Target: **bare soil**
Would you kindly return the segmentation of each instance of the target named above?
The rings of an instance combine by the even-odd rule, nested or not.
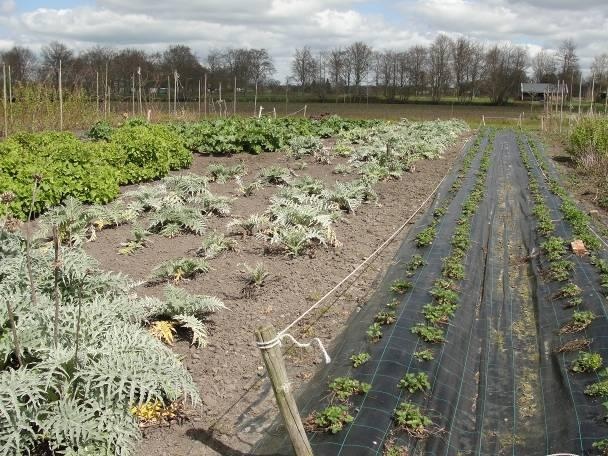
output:
[[[271,322],[280,330],[308,308],[367,257],[412,214],[450,169],[462,149],[462,142],[439,159],[418,161],[413,172],[405,174],[401,180],[381,182],[376,187],[379,197],[378,204],[365,204],[353,214],[346,214],[335,226],[337,237],[342,244],[339,248],[316,248],[306,255],[292,259],[286,256],[265,254],[263,242],[252,237],[236,237],[240,248],[210,261],[211,271],[178,285],[193,293],[218,296],[230,310],[212,315],[209,322],[210,334],[208,347],[200,349],[190,346],[187,340],[178,340],[172,348],[180,355],[199,388],[203,403],[201,408],[190,411],[188,420],[184,423],[145,429],[139,455],[245,455],[277,416],[275,403],[259,352],[254,343],[254,329]],[[154,266],[162,261],[183,256],[193,256],[201,241],[199,236],[185,235],[170,239],[153,235],[153,244],[132,256],[121,256],[116,253],[118,245],[129,237],[131,227],[124,226],[99,232],[97,240],[88,244],[86,249],[107,269],[127,274],[135,279],[145,280]],[[320,337],[327,346],[338,336],[350,314],[364,304],[406,234],[407,228],[382,253],[339,298],[331,298],[290,332],[298,338]],[[244,154],[218,157],[196,155],[191,169],[182,172],[205,174],[207,166],[212,163],[230,165],[243,162],[248,172],[243,181],[248,182],[263,168],[273,165],[288,166],[297,174],[318,177],[331,186],[338,180],[353,179],[352,175],[340,176],[331,173],[336,164],[345,162],[337,159],[330,165],[321,165],[308,158],[306,169],[298,169],[303,160],[297,161],[278,153],[253,156]],[[234,217],[244,217],[264,211],[277,187],[266,187],[250,197],[238,196],[236,183],[232,180],[225,184],[211,184],[211,190],[215,193],[234,197],[230,217],[210,217],[208,229],[226,232],[226,224]],[[295,390],[313,375],[321,357],[319,351],[298,349],[287,353],[288,374]],[[270,273],[267,283],[251,297],[242,295],[244,264],[253,266],[262,261]],[[163,285],[139,286],[137,293],[161,296]]]

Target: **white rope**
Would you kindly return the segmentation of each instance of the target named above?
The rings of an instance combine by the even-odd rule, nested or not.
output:
[[[438,190],[449,174],[449,170],[437,185],[427,197],[405,222],[370,255],[329,291],[291,323],[281,331],[272,340],[265,342],[256,342],[257,346],[261,349],[268,349],[282,344],[281,340],[285,337],[290,338],[297,347],[308,347],[313,343],[304,344],[297,341],[294,337],[287,333],[290,329],[316,308],[339,288],[348,280],[366,265],[392,241],[403,230],[428,202]],[[315,338],[312,342],[316,341],[324,355],[326,364],[331,360],[319,338]]]
[[[288,114],[284,116],[284,118],[292,116],[299,113],[300,112],[305,111],[303,110],[307,107],[304,107],[294,112]]]
[[[287,333],[281,332],[276,337],[269,341],[265,342],[257,342],[258,348],[263,349],[269,349],[274,347],[278,345],[282,345],[282,339],[288,338],[299,348],[306,348],[311,346],[313,342],[317,342],[318,345],[325,358],[325,363],[328,364],[332,361],[326,350],[320,338],[315,338],[309,343],[301,343],[296,340],[292,335]]]

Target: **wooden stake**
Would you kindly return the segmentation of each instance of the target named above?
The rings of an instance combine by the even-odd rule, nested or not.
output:
[[[104,107],[104,118],[107,117],[108,109],[109,94],[108,77],[108,62],[106,62],[105,71],[105,86]]]
[[[59,286],[60,262],[60,246],[59,231],[57,225],[53,225],[52,231],[53,237],[54,259],[53,267],[54,273],[54,281],[53,296],[55,309],[54,310],[53,341],[55,349],[58,345],[59,312],[60,304]]]
[[[178,89],[178,79],[179,75],[176,69],[174,72],[174,112],[176,116],[177,114],[177,107]]]
[[[261,352],[275,395],[278,407],[281,413],[296,456],[312,456],[313,453],[301,420],[297,405],[291,391],[280,347],[281,346],[277,344],[266,348],[260,348]],[[260,327],[256,332],[256,339],[259,344],[267,344],[275,339],[277,334],[275,328],[271,326]]]
[[[12,76],[11,67],[9,64],[8,69],[8,94],[9,114],[11,122],[11,124],[13,119],[12,114]]]
[[[233,96],[233,117],[236,113],[236,105],[237,87],[237,79],[235,75],[234,79]]]
[[[7,95],[6,72],[6,66],[7,65],[3,64],[3,99],[4,121],[4,138],[8,137],[8,122],[7,101]]]
[[[257,103],[258,87],[258,83],[256,79],[255,86],[254,104],[254,111],[253,109],[254,116],[254,118],[257,112]]]
[[[135,77],[133,73],[132,76],[132,88],[131,86],[132,92],[132,112],[133,118],[135,115]]]
[[[199,78],[198,83],[198,113],[200,117],[201,109],[201,81]]]
[[[171,114],[171,89],[170,74],[167,79],[167,87],[168,105],[168,114]]]
[[[100,102],[99,91],[99,73],[100,72],[96,71],[96,100],[97,112],[99,113]]]
[[[593,114],[594,103],[594,99],[595,81],[595,74],[593,74],[592,86],[591,101],[590,114]]]
[[[63,105],[62,84],[62,62],[63,61],[59,60],[59,91],[60,113],[60,131],[64,130],[63,129]]]
[[[207,116],[207,75],[205,72],[204,79],[204,111],[205,119]]]
[[[579,117],[581,115],[581,111],[582,95],[582,81],[583,83],[582,76],[582,71],[580,75],[579,94],[578,113]]]
[[[143,115],[142,93],[141,72],[141,67],[138,67],[137,73],[138,75],[138,95],[139,111],[140,115]]]

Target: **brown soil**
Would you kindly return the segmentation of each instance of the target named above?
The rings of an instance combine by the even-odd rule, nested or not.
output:
[[[203,403],[201,409],[193,410],[187,423],[146,429],[139,455],[245,455],[278,414],[259,352],[254,343],[254,330],[261,325],[272,322],[278,330],[292,321],[330,289],[371,253],[410,216],[449,170],[461,150],[462,142],[441,159],[417,162],[413,172],[404,175],[401,180],[382,182],[375,186],[379,196],[378,204],[365,204],[354,214],[345,215],[335,226],[337,236],[342,245],[338,248],[316,248],[307,255],[291,259],[282,255],[265,255],[262,242],[254,238],[237,238],[240,248],[210,261],[211,272],[178,284],[191,292],[216,296],[223,300],[230,310],[217,313],[210,318],[210,342],[207,348],[196,349],[183,340],[175,343],[174,350],[180,355],[199,388]],[[200,243],[199,236],[187,235],[169,239],[153,235],[154,244],[131,256],[116,255],[117,246],[129,237],[131,227],[124,226],[100,232],[96,241],[88,244],[87,249],[107,269],[125,273],[136,279],[145,280],[154,266],[165,260],[182,256],[192,256]],[[290,332],[301,339],[320,337],[328,347],[340,332],[350,314],[364,304],[385,267],[391,260],[407,230],[403,231],[339,299],[331,298]],[[330,172],[340,160],[328,165],[315,164],[311,158],[306,169],[298,170],[300,162],[278,154],[240,155],[229,157],[196,156],[189,172],[203,174],[210,163],[234,164],[242,161],[248,170],[247,183],[262,168],[273,165],[288,166],[299,175],[311,175],[332,184],[337,180],[353,179],[351,175],[339,176]],[[224,232],[231,217],[243,217],[264,211],[277,188],[268,187],[247,198],[238,196],[234,180],[224,184],[211,184],[211,191],[235,197],[230,217],[209,219],[209,228]],[[317,350],[296,349],[287,354],[288,374],[295,389],[312,376],[322,357]],[[254,265],[262,261],[270,273],[266,284],[251,297],[242,296],[244,264]],[[140,294],[161,295],[163,285],[137,288]]]

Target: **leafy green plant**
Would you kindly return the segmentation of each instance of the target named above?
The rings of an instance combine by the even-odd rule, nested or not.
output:
[[[362,353],[351,355],[350,359],[352,362],[354,368],[357,368],[364,364],[371,359],[371,357],[369,353],[363,352]]]
[[[444,288],[436,282],[435,286],[430,290],[430,294],[434,297],[435,301],[440,305],[457,305],[459,300],[459,296],[457,292],[450,288]],[[445,285],[448,282],[444,282]]]
[[[600,451],[603,456],[604,454],[604,456],[608,454],[608,439],[602,439],[597,441],[593,442],[592,447]]]
[[[558,281],[564,281],[570,278],[571,273],[574,268],[574,263],[568,260],[559,260],[551,262],[551,263],[548,269],[548,275],[551,280]]]
[[[208,166],[207,171],[213,181],[221,184],[226,183],[229,179],[243,176],[246,172],[244,164],[238,164],[231,166],[227,166],[220,164],[215,163]]]
[[[206,260],[199,258],[188,258],[184,257],[165,261],[154,268],[151,273],[151,281],[160,281],[171,280],[175,282],[191,278],[200,273],[205,273],[209,271],[209,266]]]
[[[579,352],[578,358],[572,362],[571,369],[572,371],[578,373],[594,372],[598,370],[602,367],[603,361],[601,354],[597,353],[587,352]]]
[[[414,357],[419,361],[430,361],[434,359],[434,355],[432,350],[428,349],[423,349],[425,350],[420,350],[414,353]]]
[[[457,307],[456,304],[445,303],[443,304],[438,303],[434,304],[426,304],[423,308],[423,314],[425,318],[429,323],[434,324],[447,324],[450,317],[452,317]]]
[[[402,279],[398,279],[391,284],[390,290],[395,293],[402,294],[406,293],[408,291],[413,288],[413,284],[410,281]]]
[[[272,166],[267,168],[262,169],[259,174],[257,179],[260,183],[264,184],[273,185],[286,185],[290,182],[291,178],[291,173],[289,169],[277,166]]]
[[[541,244],[541,248],[546,252],[547,258],[551,261],[557,261],[561,259],[565,255],[566,251],[566,246],[565,242],[562,238],[555,236],[551,236],[545,241]]]
[[[414,393],[418,391],[422,391],[430,389],[431,387],[427,374],[423,372],[417,373],[407,373],[399,382],[398,387],[406,390],[410,393]]]
[[[415,239],[417,247],[422,247],[426,246],[431,245],[436,235],[436,229],[434,223],[417,234]]]
[[[607,398],[608,396],[608,369],[604,368],[597,373],[601,380],[597,382],[591,384],[586,387],[584,392],[586,395]]]
[[[572,283],[568,283],[568,284],[563,286],[558,292],[556,295],[556,298],[573,298],[579,296],[582,292],[582,290],[576,284]]]
[[[232,231],[236,231],[240,232],[245,235],[253,235],[259,232],[269,224],[269,220],[266,216],[257,214],[253,214],[246,219],[236,219],[228,223],[227,227]]]
[[[429,428],[432,424],[432,420],[426,416],[422,414],[419,407],[410,402],[403,402],[395,409],[394,418],[395,423],[398,427],[402,428],[412,436],[418,438],[422,438],[429,434],[430,429]]]
[[[350,174],[352,170],[350,166],[342,164],[339,164],[335,166],[332,172],[334,174]]]
[[[392,310],[398,307],[400,303],[397,299],[393,299],[393,300],[387,303],[386,306],[389,310]]]
[[[417,335],[426,342],[431,343],[440,343],[444,342],[445,338],[443,329],[434,326],[428,325],[421,323],[419,323],[411,328],[411,332],[416,335]]]
[[[309,421],[317,428],[330,433],[335,434],[339,432],[343,429],[344,425],[352,422],[353,418],[349,413],[347,405],[330,405],[320,412],[315,412]]]
[[[378,342],[381,338],[383,334],[381,325],[378,323],[373,323],[373,324],[369,326],[366,332],[367,335],[371,342]]]
[[[596,317],[591,311],[577,311],[575,310],[573,314],[572,320],[561,328],[559,332],[563,334],[582,331],[588,327]]]
[[[371,385],[349,377],[336,377],[329,385],[329,389],[335,398],[342,402],[346,401],[354,395],[366,394],[371,389]]]
[[[206,219],[203,213],[197,208],[180,205],[174,205],[165,204],[150,215],[148,230],[166,237],[171,238],[187,232],[200,235],[203,234],[206,228]]]
[[[262,188],[262,184],[259,180],[254,180],[247,184],[244,184],[240,177],[236,176],[236,181],[238,186],[238,190],[241,195],[246,197],[251,196],[258,190]]]
[[[113,128],[110,122],[103,120],[99,120],[87,131],[86,136],[94,140],[99,140],[108,141],[111,139]]]
[[[254,287],[261,288],[270,274],[263,263],[257,263],[255,267],[252,267],[246,264],[245,265],[246,273],[245,280],[248,285]]]
[[[425,265],[425,261],[421,255],[416,254],[412,256],[406,267],[406,272],[408,276],[412,276],[419,269]]]
[[[308,155],[312,155],[322,150],[323,146],[322,142],[315,136],[296,136],[288,141],[288,155],[296,159],[300,159]]]
[[[395,312],[391,311],[389,312],[378,312],[375,317],[375,322],[379,323],[381,325],[389,325],[395,323],[396,319],[396,317]]]
[[[453,256],[445,257],[443,261],[442,273],[444,277],[455,280],[463,280],[465,277],[464,266],[459,259]]]

